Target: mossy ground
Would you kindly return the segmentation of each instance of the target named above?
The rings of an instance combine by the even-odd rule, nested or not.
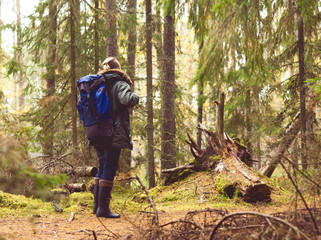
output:
[[[240,198],[235,197],[231,199],[225,195],[220,190],[222,186],[213,183],[222,183],[222,181],[218,181],[219,176],[210,172],[192,173],[188,178],[168,186],[158,186],[149,190],[158,211],[174,211],[194,210],[208,208],[244,209],[255,208],[258,206],[271,207],[286,206],[291,199],[292,194],[286,188],[278,186],[279,177],[276,179],[266,179],[272,187],[272,201],[268,203],[263,203],[251,204],[243,202]],[[49,215],[52,214],[68,215],[74,212],[78,212],[91,213],[93,205],[93,197],[92,193],[88,191],[81,193],[74,193],[69,196],[62,196],[56,200],[51,202],[44,202],[38,199],[30,198],[20,195],[14,195],[6,193],[0,191],[0,218],[7,215],[18,216]],[[151,211],[149,201],[145,193],[135,180],[127,186],[116,183],[113,193],[112,208],[116,211],[135,213],[139,211]],[[60,208],[63,212],[57,212]],[[281,180],[286,181],[284,180],[281,175]]]

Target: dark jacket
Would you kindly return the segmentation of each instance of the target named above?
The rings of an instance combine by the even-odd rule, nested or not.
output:
[[[126,73],[120,70],[112,69],[103,74],[105,78],[109,97],[111,102],[112,112],[112,116],[114,123],[114,132],[111,144],[113,147],[120,148],[128,148],[132,150],[133,146],[130,133],[130,129],[129,108],[133,107],[139,103],[139,98],[137,94],[131,91],[131,87],[132,83],[130,79]]]

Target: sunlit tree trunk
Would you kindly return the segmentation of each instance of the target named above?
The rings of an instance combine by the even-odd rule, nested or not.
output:
[[[172,168],[176,166],[176,150],[175,137],[176,133],[175,114],[175,88],[176,90],[175,81],[175,28],[174,26],[175,22],[174,15],[175,17],[175,12],[174,8],[175,2],[172,1],[169,5],[173,5],[167,9],[167,12],[165,17],[164,28],[164,63],[163,67],[164,71],[161,88],[162,90],[162,107],[161,130],[161,170]]]

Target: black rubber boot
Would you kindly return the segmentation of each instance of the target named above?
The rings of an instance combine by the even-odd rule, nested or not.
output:
[[[111,197],[111,193],[113,185],[113,182],[105,180],[100,180],[99,184],[98,207],[96,214],[97,217],[112,218],[118,218],[121,216],[118,214],[111,213],[109,206]]]
[[[99,188],[99,183],[100,179],[99,178],[95,178],[94,181],[94,190],[93,188],[94,201],[93,214],[96,214],[98,208],[98,204]]]

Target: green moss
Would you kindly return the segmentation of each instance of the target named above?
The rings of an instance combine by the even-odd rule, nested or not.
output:
[[[181,181],[185,179],[193,173],[194,173],[194,171],[190,169],[186,169],[182,171],[174,174],[168,179],[165,181],[165,185],[169,185],[176,182]]]
[[[41,200],[30,197],[28,198],[22,195],[19,195],[11,194],[0,191],[0,208],[1,206],[0,216],[11,215],[28,216],[46,212],[52,212],[52,209],[49,202],[44,202]]]
[[[218,193],[228,196],[229,198],[233,198],[238,191],[236,183],[232,181],[222,177],[220,173],[216,178],[215,181],[215,187]]]

